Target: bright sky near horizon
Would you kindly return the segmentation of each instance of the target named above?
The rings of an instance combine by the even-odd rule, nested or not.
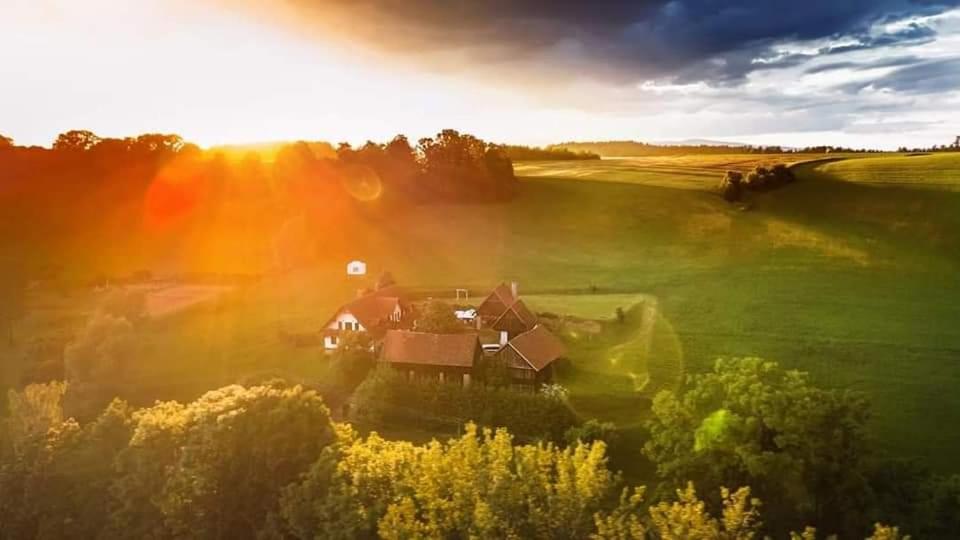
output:
[[[912,12],[893,0],[863,4],[862,12],[852,11],[821,36],[802,27],[774,29],[772,35],[731,36],[710,26],[694,1],[673,1],[625,13],[627,3],[611,2],[584,17],[571,2],[559,2],[551,13],[516,2],[518,12],[504,18],[473,6],[453,12],[441,2],[411,0],[410,9],[431,15],[395,15],[387,2],[370,1],[362,11],[343,1],[256,0],[0,0],[0,132],[23,144],[49,145],[59,132],[87,128],[102,136],[124,136],[147,132],[174,132],[203,145],[298,139],[360,142],[404,133],[414,139],[450,127],[499,142],[541,144],[571,140],[635,139],[648,141],[706,138],[781,145],[832,144],[880,147],[950,143],[960,129],[960,12],[951,6]],[[669,25],[715,32],[717,39],[686,37]],[[763,14],[710,12],[711,17],[759,17]],[[532,30],[516,38],[517,20]]]

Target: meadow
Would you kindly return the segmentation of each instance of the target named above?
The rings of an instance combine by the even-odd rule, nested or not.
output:
[[[585,417],[600,417],[627,429],[641,425],[654,392],[678,385],[683,375],[709,369],[717,356],[761,356],[807,372],[820,384],[865,391],[873,401],[877,447],[900,457],[917,457],[941,471],[957,471],[953,458],[960,450],[960,433],[943,427],[960,424],[960,323],[960,282],[956,279],[960,253],[960,193],[947,189],[913,189],[914,184],[937,186],[960,177],[960,155],[872,156],[826,163],[812,160],[822,156],[788,156],[797,161],[812,161],[794,168],[800,181],[780,190],[752,196],[748,212],[726,204],[713,190],[723,170],[778,162],[769,155],[738,155],[516,164],[522,180],[518,196],[510,203],[438,205],[392,217],[389,226],[369,223],[350,232],[354,256],[367,260],[372,275],[388,269],[402,285],[433,290],[468,288],[475,299],[501,280],[515,280],[536,310],[577,317],[557,324],[571,352],[559,380],[571,390],[571,405]],[[244,287],[214,302],[145,323],[127,398],[140,404],[158,399],[189,399],[216,385],[280,376],[311,383],[326,377],[326,363],[318,349],[293,347],[281,340],[281,333],[313,331],[362,284],[343,275],[344,259],[330,259]],[[22,330],[75,326],[95,299],[82,296],[46,311],[35,309]],[[11,382],[18,374],[14,362],[5,362],[3,375]],[[618,306],[627,312],[622,324],[613,316]],[[47,301],[34,294],[31,303]]]

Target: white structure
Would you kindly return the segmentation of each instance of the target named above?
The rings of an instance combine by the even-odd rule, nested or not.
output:
[[[352,260],[347,265],[347,274],[353,276],[361,276],[366,275],[367,271],[367,266],[365,262],[360,260]]]
[[[404,316],[404,309],[399,297],[388,297],[371,294],[357,299],[341,307],[328,321],[323,328],[324,340],[324,348],[329,351],[338,348],[340,336],[344,332],[375,332],[400,323]]]
[[[471,309],[459,310],[455,310],[456,318],[462,322],[467,323],[473,322],[477,318],[477,313],[476,309],[470,308]]]
[[[328,350],[336,349],[339,344],[339,331],[366,331],[366,329],[360,322],[358,318],[347,309],[342,309],[328,324],[326,328],[328,332],[324,339],[324,348]]]

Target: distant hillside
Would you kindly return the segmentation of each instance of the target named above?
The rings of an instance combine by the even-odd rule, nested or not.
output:
[[[738,147],[752,146],[746,143],[745,143],[707,139],[701,139],[695,138],[693,139],[687,139],[676,141],[655,141],[653,144],[660,146],[715,146]]]
[[[693,154],[757,153],[780,153],[786,150],[778,146],[755,147],[738,143],[729,143],[699,139],[694,139],[687,141],[670,142],[653,144],[635,141],[566,142],[549,146],[548,149],[566,150],[576,152],[594,153],[604,157],[624,157]]]

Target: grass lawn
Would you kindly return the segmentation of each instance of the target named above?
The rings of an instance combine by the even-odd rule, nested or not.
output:
[[[890,156],[838,161],[820,166],[820,171],[843,181],[887,185],[898,185],[912,187],[931,187],[941,189],[960,189],[960,157],[954,152],[914,155]]]
[[[955,177],[960,156],[874,156],[797,167],[798,183],[753,198],[750,211],[737,211],[710,191],[726,168],[748,168],[771,155],[643,159],[516,164],[522,180],[517,199],[501,205],[439,205],[391,216],[389,222],[350,230],[353,255],[367,261],[372,275],[388,269],[401,284],[435,290],[469,288],[473,299],[500,281],[519,280],[522,293],[537,310],[603,320],[594,326],[569,325],[562,330],[571,352],[559,379],[571,389],[573,406],[580,414],[613,420],[623,427],[638,426],[648,413],[649,400],[658,389],[674,387],[683,375],[705,370],[720,356],[761,356],[810,373],[819,384],[865,391],[874,401],[873,429],[881,448],[903,457],[916,456],[942,471],[958,471],[953,456],[960,452],[960,409],[960,289],[960,191],[875,183],[895,169],[937,187]],[[317,349],[296,349],[281,342],[279,332],[316,330],[336,306],[352,296],[357,285],[344,277],[340,258],[274,278],[208,306],[200,307],[145,325],[137,382],[128,391],[138,400],[188,398],[215,385],[275,373],[306,380],[323,379],[326,365]],[[611,318],[616,307],[632,307],[623,325]]]
[[[545,294],[523,295],[524,302],[537,313],[545,312],[595,320],[614,319],[617,307],[626,310],[643,301],[644,295],[635,293],[617,294]]]
[[[598,181],[635,183],[682,189],[712,189],[726,170],[748,171],[759,165],[768,167],[780,163],[788,164],[823,159],[825,154],[791,154],[738,154],[692,155],[609,158],[598,160],[520,162],[515,165],[516,175],[531,178],[565,178]]]

